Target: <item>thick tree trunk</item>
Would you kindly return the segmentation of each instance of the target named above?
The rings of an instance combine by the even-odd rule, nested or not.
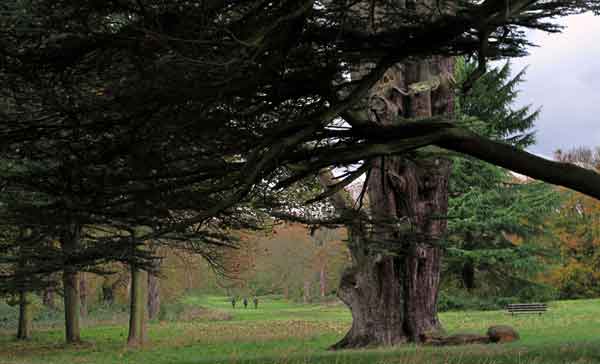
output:
[[[332,347],[333,349],[352,348],[371,346],[388,346],[408,342],[422,342],[443,331],[437,315],[437,299],[439,290],[441,261],[441,248],[421,240],[414,242],[400,242],[403,249],[390,256],[378,248],[372,249],[355,232],[349,245],[353,258],[353,266],[344,272],[337,295],[351,310],[353,321],[351,329],[343,339]]]
[[[27,340],[31,339],[32,329],[32,323],[33,319],[32,315],[31,304],[28,293],[23,291],[19,295],[19,318],[17,336],[17,340]]]
[[[416,169],[408,168],[404,171],[405,178],[411,176],[416,177],[404,190],[397,185],[396,198],[404,195],[405,210],[402,216],[409,216],[415,235],[415,241],[410,242],[405,259],[406,276],[404,281],[407,322],[407,328],[411,341],[416,342],[423,341],[424,337],[440,330],[441,326],[437,316],[437,301],[439,290],[442,252],[438,242],[446,230],[446,220],[448,197],[448,180],[451,170],[449,161],[435,160],[420,161],[418,165],[410,164]]]
[[[377,255],[375,256],[365,256],[360,259],[360,263],[346,270],[343,274],[338,292],[340,299],[349,307],[352,314],[352,327],[343,339],[334,345],[332,349],[354,348],[372,346],[386,346],[398,344],[408,341],[405,329],[404,297],[403,292],[401,263],[398,258],[387,256]]]
[[[80,308],[80,316],[83,317],[87,317],[88,309],[87,284],[85,275],[84,271],[79,274],[79,286]]]
[[[146,315],[145,311],[146,303],[145,287],[144,287],[146,279],[145,272],[134,267],[131,267],[131,280],[130,303],[130,317],[129,324],[128,345],[132,347],[137,347],[142,345],[145,341],[145,327]]]
[[[150,320],[156,319],[160,312],[160,281],[158,277],[154,274],[148,273],[148,298],[147,302],[148,316]]]
[[[80,334],[80,316],[78,285],[79,287],[78,273],[76,270],[66,265],[63,271],[64,302],[65,324],[65,338],[67,343],[77,343],[81,341]],[[65,233],[61,241],[62,248],[67,256],[77,250],[80,240],[80,227],[76,224],[71,224]]]
[[[412,247],[410,253],[406,258],[407,274],[405,281],[406,292],[405,293],[406,329],[412,342],[421,342],[433,335],[439,333],[442,329],[437,313],[437,302],[439,290],[441,261],[441,249],[438,247],[429,246],[425,244],[419,244]]]
[[[371,215],[375,221],[374,230],[368,233],[354,227],[350,227],[352,237],[349,245],[353,258],[353,266],[344,273],[338,295],[350,308],[353,318],[353,325],[347,335],[333,347],[334,349],[389,345],[407,342],[422,342],[443,330],[437,315],[437,300],[440,280],[441,250],[437,243],[446,231],[446,219],[448,196],[448,180],[451,169],[450,161],[437,157],[414,156],[382,157],[372,162],[372,169],[367,183]],[[394,66],[374,88],[369,103],[369,115],[373,123],[384,126],[395,124],[398,115],[415,118],[452,111],[452,98],[448,90],[440,87],[434,92],[430,90],[402,97],[393,89],[408,90],[408,85],[429,80],[435,75],[451,73],[453,62],[449,59],[435,58],[431,60]]]

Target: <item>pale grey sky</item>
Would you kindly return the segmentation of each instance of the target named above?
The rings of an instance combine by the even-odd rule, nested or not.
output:
[[[530,152],[550,157],[557,148],[567,149],[577,146],[600,146],[600,16],[585,14],[562,19],[560,23],[568,26],[561,34],[548,34],[540,32],[533,32],[530,39],[540,47],[531,48],[529,56],[511,61],[515,72],[529,65],[524,84],[519,87],[522,91],[519,98],[519,104],[531,104],[535,107],[542,107],[542,113],[536,124],[537,136],[537,144],[529,148]]]

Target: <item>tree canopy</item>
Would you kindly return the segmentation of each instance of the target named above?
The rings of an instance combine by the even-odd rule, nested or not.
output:
[[[551,18],[590,10],[598,4],[590,0],[445,1],[424,3],[431,7],[417,9],[413,2],[271,1],[88,1],[10,0],[1,4],[0,81],[1,120],[0,133],[4,191],[28,197],[13,204],[3,201],[2,220],[18,225],[42,224],[57,237],[71,224],[110,228],[129,239],[135,226],[149,227],[138,239],[156,238],[173,232],[199,235],[203,244],[228,244],[226,228],[255,227],[259,209],[281,206],[274,188],[288,186],[322,168],[351,165],[376,156],[402,153],[432,144],[476,157],[513,170],[600,197],[600,176],[591,170],[542,159],[500,142],[494,142],[444,118],[411,120],[398,117],[397,123],[386,127],[367,123],[361,111],[367,92],[394,63],[436,56],[468,55],[478,59],[478,66],[470,73],[463,92],[485,71],[486,60],[525,55],[528,42],[524,29],[561,30]],[[452,75],[442,74],[394,93],[407,94],[455,86]],[[362,79],[350,79],[348,75],[367,63],[369,70]],[[349,173],[344,185],[363,173]]]

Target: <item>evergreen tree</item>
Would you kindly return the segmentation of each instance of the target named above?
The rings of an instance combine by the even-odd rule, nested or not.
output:
[[[401,8],[397,1],[359,2],[350,6],[346,1],[193,1],[131,0],[104,2],[93,0],[10,0],[0,3],[0,98],[10,106],[0,109],[0,157],[18,166],[33,165],[7,178],[9,189],[23,191],[28,199],[7,204],[4,222],[18,226],[41,225],[46,235],[61,242],[61,250],[39,265],[49,271],[64,270],[67,287],[75,287],[76,272],[104,261],[144,262],[144,249],[134,249],[146,239],[178,234],[179,241],[194,235],[202,248],[230,245],[226,229],[256,224],[256,207],[268,208],[270,200],[255,198],[270,188],[284,165],[294,182],[331,165],[346,165],[386,155],[397,155],[431,144],[466,153],[600,197],[600,176],[584,169],[553,163],[479,136],[451,123],[429,119],[438,113],[388,113],[388,126],[371,122],[362,101],[379,79],[385,86],[371,105],[378,109],[389,100],[396,110],[404,94],[415,103],[411,109],[427,111],[431,93],[448,94],[453,82],[445,71],[411,78],[404,87],[392,88],[383,75],[393,66],[405,62],[425,65],[425,58],[440,59],[477,50],[480,62],[474,80],[488,58],[522,55],[528,43],[522,27],[559,32],[547,19],[587,10],[594,0],[537,1],[515,0],[509,5],[499,0],[422,2]],[[348,81],[346,75],[365,65],[362,78]],[[348,123],[349,129],[330,128],[341,115]],[[422,181],[432,190],[445,183],[445,179]],[[410,340],[418,340],[422,328],[411,328]],[[138,237],[133,232],[141,226],[152,232]],[[425,307],[412,303],[411,312]],[[408,339],[402,332],[393,341]],[[78,300],[70,291],[68,301]],[[403,329],[402,318],[395,325]],[[415,68],[409,73],[424,74]]]
[[[502,168],[471,158],[455,158],[450,183],[451,198],[449,202],[449,241],[447,271],[461,280],[463,287],[471,290],[478,285],[476,274],[483,274],[494,281],[486,283],[497,291],[500,287],[511,288],[526,281],[540,264],[535,253],[542,253],[534,243],[535,238],[544,231],[545,218],[558,204],[558,196],[547,184],[524,181]],[[519,148],[524,148],[534,143],[533,125],[539,114],[539,110],[532,110],[530,106],[514,108],[519,86],[523,79],[526,70],[521,71],[511,78],[511,65],[507,63],[500,67],[491,69],[481,78],[474,83],[469,93],[460,95],[457,99],[458,120],[492,139],[505,141]],[[457,63],[457,80],[462,83],[477,65],[460,59]]]

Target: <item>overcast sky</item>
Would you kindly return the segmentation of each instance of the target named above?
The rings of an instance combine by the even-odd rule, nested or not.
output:
[[[539,47],[530,49],[530,56],[513,60],[513,70],[516,72],[524,67],[529,66],[523,83],[519,86],[522,91],[519,98],[519,104],[531,104],[535,107],[542,107],[542,113],[536,124],[537,136],[537,144],[529,148],[530,152],[550,157],[557,148],[567,149],[577,146],[600,146],[600,16],[596,16],[584,14],[565,18],[560,22],[568,27],[560,34],[532,33],[531,38]]]

